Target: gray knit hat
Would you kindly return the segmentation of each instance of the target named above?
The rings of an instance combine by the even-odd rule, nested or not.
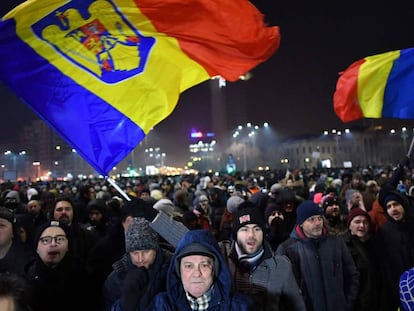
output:
[[[141,250],[158,249],[159,246],[158,235],[150,226],[150,222],[144,218],[136,217],[132,221],[128,227],[125,237],[125,242],[126,252],[131,252],[137,250]]]
[[[238,206],[244,202],[245,202],[245,200],[239,196],[237,195],[233,196],[231,196],[227,201],[226,207],[228,212],[233,213],[233,214],[237,212],[238,208]]]

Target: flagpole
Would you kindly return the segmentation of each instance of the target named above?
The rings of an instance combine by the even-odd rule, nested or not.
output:
[[[131,200],[127,194],[119,187],[113,179],[108,176],[106,176],[106,180],[123,196],[127,201],[131,201]]]
[[[407,153],[407,157],[409,157],[410,159],[412,151],[414,144],[414,136],[413,136],[409,149]]]

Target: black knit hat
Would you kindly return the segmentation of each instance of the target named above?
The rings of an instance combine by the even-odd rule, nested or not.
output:
[[[17,219],[13,210],[9,209],[5,207],[0,207],[0,218],[4,219],[10,222],[12,225],[13,236],[16,237],[20,236],[19,235],[19,231]]]
[[[387,195],[386,195],[383,200],[383,206],[386,210],[387,203],[390,201],[395,201],[402,205],[405,209],[406,205],[406,201],[401,197],[401,195],[395,193],[391,193]]]
[[[63,223],[58,221],[53,220],[45,223],[40,226],[37,230],[33,240],[33,246],[36,251],[37,247],[40,238],[45,230],[50,227],[58,227],[62,229],[65,233],[66,236],[68,240],[68,247],[70,251],[71,249],[71,243],[72,237],[73,237],[71,228],[67,225]]]
[[[139,217],[135,217],[129,225],[125,235],[125,244],[126,252],[131,252],[137,250],[143,250],[158,249],[159,245],[158,235],[150,226],[150,222],[143,218]]]
[[[253,207],[240,207],[236,212],[234,216],[233,223],[233,234],[236,236],[239,229],[244,226],[250,224],[255,224],[259,226],[262,230],[264,233],[265,231],[265,224],[264,215],[260,210],[259,208]]]
[[[14,224],[16,223],[16,219],[13,211],[9,209],[4,207],[0,207],[0,218],[5,219],[11,223]]]

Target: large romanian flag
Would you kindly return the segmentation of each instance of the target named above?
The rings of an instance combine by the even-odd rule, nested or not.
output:
[[[55,0],[29,0],[19,6],[5,16],[0,23],[0,80],[9,87],[93,166],[101,174],[106,176],[111,169],[131,152],[152,128],[171,113],[176,105],[181,92],[218,74],[229,81],[234,81],[251,69],[269,58],[279,46],[280,39],[278,27],[269,27],[264,24],[262,15],[248,0],[75,0],[71,1]]]
[[[334,97],[334,107],[335,111],[342,121],[347,122],[362,118],[385,118],[414,119],[414,48],[406,49],[389,52],[367,57],[352,64],[344,71],[338,80]]]

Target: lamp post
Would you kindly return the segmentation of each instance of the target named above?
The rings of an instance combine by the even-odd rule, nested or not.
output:
[[[258,133],[261,128],[257,125],[253,125],[250,121],[245,126],[239,125],[232,135],[234,139],[239,139],[242,149],[242,153],[243,171],[246,172],[249,166],[248,159],[248,152],[247,148],[249,143],[252,145],[252,149],[255,149],[256,146],[255,141]],[[269,125],[266,121],[263,125],[264,128],[268,128]],[[258,160],[254,158],[253,161]]]
[[[334,165],[337,167],[342,166],[341,160],[344,159],[343,152],[343,150],[340,151],[339,141],[342,136],[342,130],[332,129],[330,132],[327,130],[324,131],[323,135],[332,137],[335,142],[335,150],[334,155],[331,157],[334,158]],[[345,129],[344,133],[348,134],[350,133],[350,129]]]
[[[155,159],[155,165],[162,168],[163,166],[164,168],[164,160],[166,156],[166,153],[160,151],[162,150],[158,147],[149,147],[151,148],[146,148],[145,151],[151,159]]]
[[[406,141],[408,137],[407,129],[406,127],[402,127],[401,132],[401,136],[403,140],[404,152],[407,152],[407,141]]]

